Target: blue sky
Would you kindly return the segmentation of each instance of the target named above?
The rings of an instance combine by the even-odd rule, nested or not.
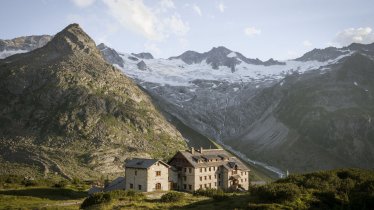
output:
[[[331,45],[336,46],[343,46],[353,42],[368,43],[374,42],[374,0],[264,0],[258,1],[244,0],[104,0],[4,0],[1,2],[0,23],[0,39],[8,39],[25,35],[54,34],[61,30],[67,25],[74,22],[78,23],[98,44],[102,42],[115,49],[122,52],[140,52],[147,51],[153,53],[157,57],[168,57],[178,55],[187,50],[194,50],[200,52],[207,51],[216,46],[225,46],[229,49],[243,53],[246,57],[265,59],[273,58],[283,60],[297,57],[314,48],[323,48]]]

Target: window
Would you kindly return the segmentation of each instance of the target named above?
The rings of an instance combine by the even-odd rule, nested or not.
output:
[[[185,191],[187,189],[187,185],[185,184],[183,186]]]
[[[186,181],[186,176],[183,176],[183,180]]]
[[[137,175],[137,171],[135,170],[134,174],[135,172],[135,177]]]
[[[204,176],[204,180],[207,180],[207,176]]]
[[[207,168],[204,168],[204,171],[207,172]]]
[[[245,183],[247,181],[246,177],[245,179]]]
[[[220,182],[219,180],[218,185],[221,186],[221,181]]]
[[[211,180],[211,175],[209,175],[209,180]]]
[[[243,179],[241,179],[241,182],[243,182]]]
[[[138,190],[141,190],[142,189],[142,185],[138,185]]]
[[[241,175],[243,175],[243,172],[241,172]]]
[[[161,171],[156,171],[156,176],[161,176]]]
[[[200,176],[200,181],[202,181],[202,176]]]
[[[189,173],[192,173],[192,169],[190,167],[189,169]]]
[[[184,172],[186,173],[187,169],[188,168],[184,168]]]
[[[211,183],[209,183],[209,188],[211,188]]]
[[[211,171],[211,167],[209,167],[209,171]]]
[[[161,183],[156,183],[155,186],[156,191],[157,190],[161,190]]]
[[[217,186],[217,182],[214,182],[214,185]]]
[[[233,176],[235,174],[237,174],[237,172],[238,171],[234,170],[232,172]]]
[[[202,189],[202,184],[200,184],[200,189]]]
[[[207,188],[207,184],[204,184],[204,188]]]
[[[218,175],[213,175],[216,177],[214,177],[216,180],[217,176]]]
[[[192,185],[189,185],[189,190],[192,190]]]
[[[221,178],[221,174],[218,174],[218,178]]]
[[[130,189],[133,189],[133,185],[134,184],[130,183]]]
[[[200,173],[202,173],[202,168],[200,168]]]

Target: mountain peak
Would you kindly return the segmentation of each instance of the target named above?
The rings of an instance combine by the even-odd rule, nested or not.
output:
[[[131,53],[132,55],[138,58],[143,59],[154,59],[153,55],[151,53],[147,52],[142,52],[140,53]]]
[[[103,43],[102,43],[97,46],[97,49],[101,51],[101,55],[102,54],[104,58],[108,63],[115,64],[121,67],[124,67],[124,62],[122,58],[121,57],[118,52],[111,48],[107,46]]]
[[[228,54],[232,52],[233,52],[233,51],[223,46],[217,46],[219,47],[214,47],[207,53],[217,53]]]
[[[57,51],[61,53],[70,53],[78,51],[81,52],[88,54],[96,53],[99,54],[99,51],[97,50],[95,42],[88,36],[78,24],[74,23],[69,25],[60,32],[56,34],[49,44],[49,46],[54,48]]]

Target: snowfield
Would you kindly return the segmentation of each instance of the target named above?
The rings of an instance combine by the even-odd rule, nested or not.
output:
[[[200,80],[225,81],[225,82],[234,83],[250,82],[257,83],[269,80],[281,80],[288,74],[295,72],[302,73],[312,70],[319,70],[324,71],[329,70],[328,65],[336,63],[341,59],[352,54],[352,53],[343,55],[335,59],[324,62],[314,61],[306,61],[306,62],[291,60],[285,61],[286,65],[273,65],[269,66],[248,64],[244,62],[242,62],[236,66],[234,72],[229,68],[225,66],[220,66],[219,69],[213,69],[212,66],[204,61],[200,63],[188,65],[179,59],[168,60],[168,59],[143,59],[149,70],[143,71],[138,69],[137,64],[141,60],[135,61],[127,58],[132,55],[123,52],[121,55],[124,61],[124,67],[122,68],[118,66],[126,75],[144,82],[154,83],[162,85],[177,86],[195,86],[191,81]],[[235,56],[233,52],[226,56]]]
[[[5,51],[1,51],[0,54],[0,59],[3,59],[10,56],[16,54],[29,52],[26,50],[3,50]]]

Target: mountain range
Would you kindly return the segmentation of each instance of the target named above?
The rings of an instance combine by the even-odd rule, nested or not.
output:
[[[356,43],[340,48],[330,47],[323,49],[315,49],[296,59],[284,61],[252,59],[224,47],[216,47],[207,52],[201,53],[191,51],[166,59],[155,58],[149,53],[127,53],[119,52],[103,44],[97,46],[106,61],[119,69],[150,95],[152,101],[170,122],[176,126],[190,145],[198,146],[200,141],[192,138],[212,139],[249,162],[257,165],[261,165],[279,175],[288,170],[292,172],[302,172],[341,167],[373,168],[374,154],[374,126],[372,120],[374,113],[373,105],[374,43],[366,45]],[[10,57],[0,62],[9,62]],[[95,49],[91,41],[90,49]]]
[[[1,174],[15,174],[32,176],[36,174],[43,175],[58,175],[70,179],[75,177],[86,178],[99,177],[104,174],[111,175],[117,173],[123,173],[123,163],[126,158],[139,157],[167,158],[179,150],[186,148],[186,144],[181,135],[162,115],[153,105],[149,97],[130,79],[119,70],[106,62],[93,40],[76,24],[72,24],[57,34],[45,45],[30,52],[14,55],[0,60],[0,160]]]

